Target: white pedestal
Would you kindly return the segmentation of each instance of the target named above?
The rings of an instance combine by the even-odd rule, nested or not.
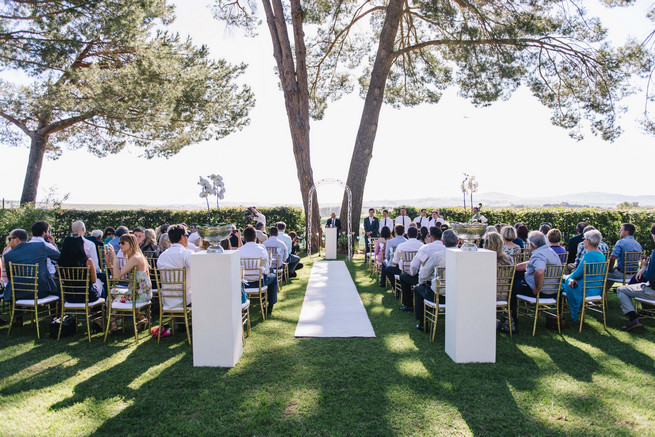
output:
[[[194,366],[224,367],[234,367],[243,353],[242,337],[241,308],[240,258],[238,250],[230,250],[220,254],[203,252],[193,253],[190,259],[191,267],[190,284],[193,291],[192,305],[193,343],[193,358]]]
[[[488,250],[480,249],[476,252],[464,252],[459,249],[446,249],[446,293],[445,352],[457,363],[480,362],[495,363],[496,357],[496,298],[496,253]]]
[[[325,236],[325,246],[326,252],[325,259],[337,259],[337,228],[324,228]]]

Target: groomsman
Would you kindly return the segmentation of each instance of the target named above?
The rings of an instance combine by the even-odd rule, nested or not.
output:
[[[394,227],[394,223],[392,219],[388,217],[388,210],[384,209],[383,212],[383,218],[384,219],[380,220],[379,229],[380,233],[384,226],[387,226],[393,233]]]
[[[369,216],[364,219],[365,243],[366,250],[365,252],[368,257],[369,245],[369,238],[377,238],[379,234],[379,219],[374,216],[375,211],[372,207],[369,210]]]
[[[427,213],[426,209],[421,209],[420,211],[420,215],[418,216],[414,219],[414,223],[416,223],[419,230],[423,227],[429,228],[430,219],[431,218],[427,217]]]
[[[406,232],[409,227],[409,225],[412,221],[410,217],[408,216],[405,208],[401,208],[401,215],[396,218],[395,221],[395,226],[402,225],[404,228]]]

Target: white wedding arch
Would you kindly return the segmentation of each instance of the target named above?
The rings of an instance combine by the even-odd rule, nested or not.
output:
[[[313,210],[313,195],[317,187],[326,184],[335,184],[344,188],[348,196],[348,222],[347,224],[348,252],[347,258],[349,262],[352,257],[352,223],[351,225],[352,217],[351,211],[352,207],[352,195],[349,186],[339,179],[329,178],[320,180],[311,187],[309,193],[309,201],[308,226],[307,249],[310,259],[311,259],[312,226]]]

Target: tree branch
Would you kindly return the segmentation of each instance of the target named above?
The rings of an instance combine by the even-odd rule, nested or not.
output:
[[[27,128],[26,124],[15,118],[10,115],[3,112],[0,112],[0,116],[4,118],[21,129],[23,132],[31,138],[33,137],[33,131],[31,131]]]

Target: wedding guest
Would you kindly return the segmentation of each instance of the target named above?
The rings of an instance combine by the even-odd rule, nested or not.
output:
[[[247,226],[244,230],[244,237],[247,243],[238,249],[241,258],[260,258],[262,267],[262,284],[267,286],[268,307],[266,312],[270,315],[272,313],[274,304],[277,302],[277,278],[275,274],[268,273],[270,270],[270,264],[267,250],[263,245],[256,243],[256,234],[255,229],[251,226]],[[257,288],[259,285],[258,280],[260,276],[246,276],[243,278],[247,281],[244,288]],[[278,226],[278,231],[280,230]]]
[[[144,229],[144,236],[142,241],[139,245],[142,252],[148,257],[157,257],[159,247],[156,243],[156,234],[154,229]]]
[[[103,287],[96,274],[96,267],[93,260],[86,254],[84,245],[81,237],[76,235],[66,237],[63,242],[58,264],[61,267],[89,267],[89,273],[88,296],[88,302],[94,302],[101,296]],[[64,287],[64,299],[70,303],[84,303],[85,299],[81,294],[67,293]]]
[[[255,226],[257,237],[257,242],[260,244],[264,243],[268,238],[268,236],[264,231],[264,223],[260,222],[257,222]]]
[[[385,245],[384,257],[380,271],[380,278],[379,287],[386,287],[386,282],[388,275],[387,269],[394,271],[391,274],[391,278],[401,270],[398,267],[393,265],[391,254],[399,245],[407,241],[403,236],[405,231],[403,225],[398,225],[395,230],[396,236],[392,239],[388,240]]]
[[[517,239],[513,241],[523,248],[525,248],[529,247],[528,242],[528,237],[529,231],[528,227],[522,224],[518,226],[517,231]]]
[[[374,249],[374,253],[377,262],[381,263],[384,261],[384,257],[387,241],[391,240],[391,233],[389,227],[383,227]]]
[[[549,242],[550,246],[553,251],[558,254],[562,254],[566,253],[566,249],[561,246],[562,235],[560,230],[556,228],[552,228],[547,233],[547,238]]]
[[[297,254],[300,250],[299,242],[299,238],[296,232],[292,231],[288,233],[288,236],[292,239],[291,254],[293,255],[297,255]]]
[[[613,280],[622,281],[625,258],[625,252],[642,252],[642,246],[635,240],[634,236],[636,229],[634,225],[630,223],[623,223],[619,231],[619,235],[620,239],[616,243],[613,249],[609,260],[608,279]]]
[[[185,277],[185,288],[187,305],[191,303],[192,295],[190,284],[191,270],[190,257],[193,251],[187,248],[189,238],[186,233],[186,229],[180,225],[173,225],[168,228],[167,236],[171,243],[171,247],[161,253],[157,260],[157,265],[158,269],[179,269],[184,268],[186,272]],[[163,299],[164,306],[169,309],[175,309],[182,310],[183,297],[180,293],[179,297],[173,296],[168,296]]]
[[[399,246],[397,251],[408,250],[417,250],[417,252],[412,260],[409,270],[401,274],[400,277],[402,292],[402,299],[403,305],[398,308],[402,311],[414,311],[413,304],[412,287],[419,283],[419,271],[421,264],[425,263],[432,254],[441,251],[445,251],[445,246],[441,240],[442,232],[440,228],[434,227],[430,229],[430,240],[429,244],[422,244],[416,249],[411,249],[407,242]]]
[[[579,222],[576,226],[577,235],[569,239],[567,244],[568,256],[567,260],[567,264],[573,264],[575,261],[577,250],[578,245],[583,241],[584,235],[584,230],[587,226],[585,222]]]
[[[158,254],[162,253],[166,250],[171,247],[171,243],[168,235],[166,234],[162,234],[159,239],[158,246]]]
[[[516,231],[514,227],[507,225],[509,226],[504,226],[501,230],[501,235],[504,241],[504,251],[509,255],[513,255],[521,253],[522,247],[515,243],[517,236]]]
[[[505,252],[505,239],[499,233],[491,233],[486,236],[484,248],[496,252],[496,265],[511,265],[515,264],[513,258]],[[509,332],[510,328],[508,319],[502,316],[498,324],[498,328],[502,331]],[[496,293],[496,301],[508,301],[509,297],[507,293]]]
[[[84,237],[95,244],[96,248],[101,247],[105,244],[103,243],[102,238],[103,232],[104,231],[97,229],[91,232],[90,236],[86,237]]]
[[[430,238],[430,234],[428,228],[424,226],[420,228],[420,234],[417,238],[422,242],[425,244],[429,244],[431,242]]]
[[[85,238],[82,238],[84,249],[86,256],[90,258],[93,262],[94,266],[96,272],[100,272],[100,267],[98,258],[98,254],[96,245],[91,241]],[[72,234],[80,237],[84,237],[86,233],[85,223],[79,220],[74,222],[73,222],[71,226]]]
[[[27,243],[43,243],[47,247],[59,253],[59,250],[55,244],[54,239],[51,234],[51,229],[49,224],[43,221],[39,221],[34,223],[31,229],[32,237]],[[47,270],[50,276],[54,276],[56,272],[56,268],[52,258],[46,258],[46,264]]]
[[[285,233],[286,227],[286,223],[282,222],[278,222],[276,225],[278,229],[278,239],[284,242],[287,246],[288,253],[288,257],[286,261],[289,265],[288,269],[290,277],[296,277],[297,275],[295,272],[296,269],[300,269],[304,266],[300,263],[300,258],[296,255],[291,255],[291,250],[292,242],[290,237]]]
[[[603,236],[598,230],[591,230],[584,233],[584,238],[582,243],[585,249],[585,252],[575,271],[565,280],[563,289],[566,293],[572,321],[577,321],[577,315],[582,303],[582,294],[584,286],[584,280],[583,282],[585,263],[593,263],[606,262],[605,257],[598,249]],[[585,297],[598,296],[602,294],[603,286],[587,288]],[[588,281],[597,281],[602,280],[603,275],[599,276],[592,276],[587,278]]]
[[[109,226],[110,227],[106,227],[103,233],[102,238],[104,244],[108,244],[115,236],[115,230],[113,227]]]
[[[129,229],[125,226],[122,226],[122,225],[117,228],[115,233],[115,237],[106,244],[113,246],[114,251],[118,253],[120,250],[119,244],[120,240],[120,237],[129,233]]]

